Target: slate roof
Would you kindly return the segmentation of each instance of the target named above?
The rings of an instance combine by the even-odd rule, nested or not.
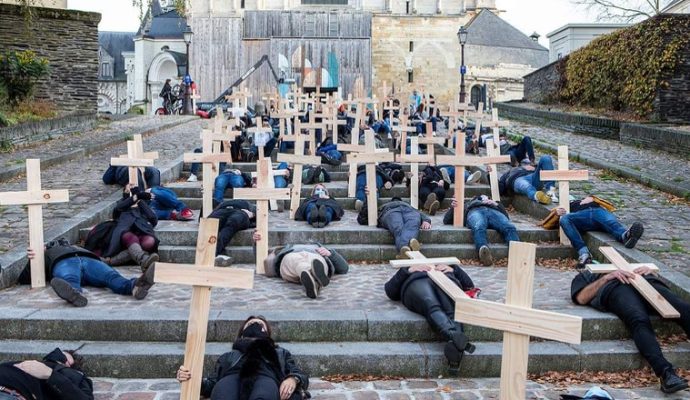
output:
[[[466,27],[468,31],[467,44],[472,45],[494,47],[504,47],[548,51],[548,50],[514,27],[494,13],[488,10],[481,10],[469,23]]]
[[[134,44],[133,39],[137,33],[133,32],[119,32],[99,31],[99,45],[104,48],[110,56],[114,58],[114,70],[113,76],[114,80],[126,80],[123,52],[134,51]]]
[[[158,0],[154,0],[151,5],[136,35],[147,38],[158,39],[179,39],[183,38],[183,33],[187,25],[186,19],[178,14],[177,10],[164,11],[161,6]]]

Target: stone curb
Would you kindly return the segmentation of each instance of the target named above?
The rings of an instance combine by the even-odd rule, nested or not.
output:
[[[625,178],[631,179],[651,188],[663,191],[685,199],[690,199],[690,187],[680,186],[679,183],[666,181],[650,175],[639,172],[630,168],[624,167],[599,159],[585,155],[579,151],[575,150],[569,149],[569,158],[574,161],[584,163],[600,169],[610,170]],[[550,152],[556,154],[559,147],[533,138],[531,142],[537,147]],[[513,140],[525,136],[514,133],[508,133]]]
[[[146,136],[180,125],[195,121],[197,118],[190,117],[156,127],[143,130],[139,130],[133,129],[123,133],[120,136],[109,139],[107,142],[95,145],[88,145],[53,157],[45,158],[41,158],[41,167],[45,168],[57,165],[80,158],[83,158],[109,147],[126,142],[128,137],[136,134],[140,134]],[[25,174],[26,166],[23,164],[7,168],[0,173],[0,183]]]

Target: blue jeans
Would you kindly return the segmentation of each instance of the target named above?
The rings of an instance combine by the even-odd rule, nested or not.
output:
[[[159,220],[166,220],[170,219],[171,213],[174,210],[178,212],[182,211],[187,206],[182,202],[180,201],[174,191],[168,188],[158,186],[151,189],[151,193],[155,195],[155,198],[150,203],[151,208],[155,211]]]
[[[125,278],[112,268],[100,260],[85,257],[73,256],[57,262],[52,271],[52,276],[67,281],[72,287],[80,292],[82,291],[82,286],[103,287],[107,287],[117,294],[126,295],[131,295],[136,279],[129,279]]]
[[[526,158],[530,160],[535,160],[534,148],[530,136],[525,136],[518,144],[510,147],[507,154],[512,154],[518,162]]]
[[[546,181],[542,182],[540,178],[540,171],[545,170],[554,170],[553,162],[551,156],[545,155],[540,157],[539,161],[533,173],[516,179],[513,185],[513,191],[516,193],[526,195],[530,200],[535,200],[535,195],[538,190],[548,190],[554,187],[554,181]]]
[[[285,176],[281,176],[275,175],[274,178],[275,188],[285,188],[289,185]],[[285,162],[281,162],[276,169],[279,170],[285,170],[288,168],[288,164]]]
[[[437,167],[440,169],[446,169],[451,179],[451,183],[450,181],[449,184],[453,184],[455,181],[455,167],[450,165],[441,165]],[[464,169],[464,176],[465,182],[471,173],[466,169]]]
[[[591,231],[601,231],[609,233],[619,242],[623,242],[623,236],[626,231],[626,229],[611,212],[599,207],[593,207],[564,215],[560,217],[560,225],[564,232],[580,255],[590,253],[580,233]]]
[[[356,199],[363,201],[365,201],[366,197],[365,189],[366,183],[367,185],[366,173],[358,173],[356,181]],[[379,197],[378,192],[383,186],[383,178],[378,174],[376,174],[377,198]]]
[[[245,187],[245,181],[242,175],[238,175],[228,171],[222,173],[216,177],[214,185],[213,200],[219,203],[223,202],[224,193],[228,187],[235,188],[240,188]]]
[[[312,202],[308,204],[305,211],[307,218],[306,217],[307,223],[311,224],[313,222],[310,217],[310,214],[312,210],[316,208],[316,204]],[[333,219],[333,210],[331,207],[323,206],[321,207],[325,209],[326,223],[327,224],[329,224]]]
[[[519,241],[519,239],[516,228],[504,214],[497,210],[487,207],[478,207],[469,211],[467,218],[467,226],[472,230],[475,246],[478,251],[483,246],[488,245],[487,234],[487,229],[493,229],[498,231],[507,243],[511,241]]]
[[[328,144],[330,145],[322,146],[317,149],[316,155],[320,157],[323,153],[324,154],[333,159],[337,160],[341,160],[342,158],[342,154],[337,150],[337,146],[334,144]]]
[[[386,135],[390,133],[391,133],[391,129],[387,119],[383,121],[378,121],[373,124],[372,126],[372,130],[376,133]]]

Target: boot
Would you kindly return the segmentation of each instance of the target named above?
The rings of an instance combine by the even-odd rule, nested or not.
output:
[[[140,265],[142,272],[145,272],[151,265],[159,260],[159,256],[155,253],[150,254],[144,251],[138,243],[136,243],[129,246],[128,251],[132,258],[136,263]]]
[[[462,330],[461,326],[450,320],[446,314],[442,311],[438,310],[429,315],[428,319],[433,328],[446,338],[447,342],[444,348],[444,353],[449,363],[449,373],[453,376],[457,376],[459,372],[460,363],[463,357],[465,351],[472,354],[475,350],[475,346],[470,343],[467,337]]]
[[[102,261],[111,266],[116,266],[125,265],[132,261],[133,261],[131,256],[128,250],[124,250],[112,257],[102,258]]]

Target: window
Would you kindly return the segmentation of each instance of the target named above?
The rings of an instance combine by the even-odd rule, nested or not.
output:
[[[414,52],[414,43],[415,42],[411,41],[409,43],[409,51],[410,53]]]
[[[334,13],[330,13],[332,14],[329,14],[329,37],[338,37],[339,35],[339,27],[338,14]]]
[[[101,66],[101,76],[105,77],[109,77],[111,75],[110,72],[110,67],[109,63],[102,63]]]
[[[245,9],[245,0],[241,0],[240,4],[240,8],[243,9]]]
[[[312,13],[310,13],[305,15],[305,36],[310,37],[314,37],[316,33],[315,31],[316,23],[315,18],[317,17]]]
[[[557,58],[560,59],[562,58],[562,53],[558,53]]]
[[[408,83],[413,83],[414,81],[414,74],[413,76],[414,72],[412,71],[408,71]]]
[[[406,14],[410,14],[410,1],[406,1]]]

